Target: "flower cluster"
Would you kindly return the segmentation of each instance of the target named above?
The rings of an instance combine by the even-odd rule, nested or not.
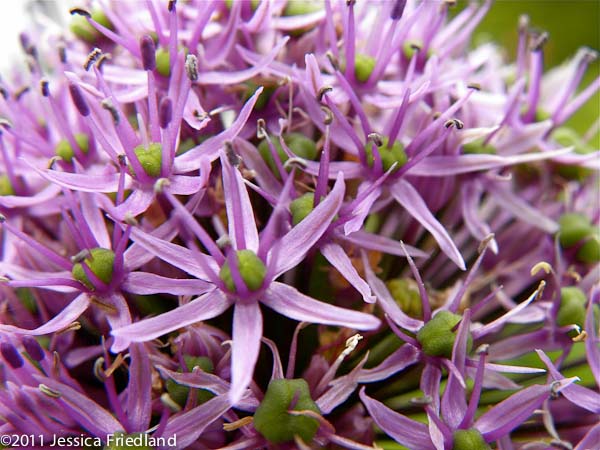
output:
[[[600,356],[598,324],[600,242],[598,188],[599,152],[589,143],[596,129],[582,136],[564,124],[600,87],[600,77],[582,88],[581,79],[596,53],[583,48],[569,63],[544,76],[543,60],[546,37],[521,20],[516,62],[509,65],[491,42],[472,49],[470,36],[491,5],[473,3],[453,14],[451,1],[149,0],[96,3],[73,9],[69,31],[40,27],[20,36],[28,70],[3,78],[0,85],[0,226],[2,234],[0,270],[0,434],[99,438],[105,450],[118,449],[107,436],[150,436],[170,448],[323,448],[494,449],[591,448],[598,443]]]

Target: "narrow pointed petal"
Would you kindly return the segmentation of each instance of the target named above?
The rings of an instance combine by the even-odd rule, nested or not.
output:
[[[409,344],[405,344],[389,356],[379,365],[370,369],[363,369],[360,374],[359,379],[360,383],[366,383],[384,380],[390,376],[416,363],[420,359],[421,355],[417,348]]]
[[[169,421],[162,434],[163,437],[168,438],[172,436],[176,436],[177,444],[177,448],[186,448],[195,442],[202,434],[206,428],[208,426],[224,414],[231,406],[226,395],[219,395],[196,407],[180,415]]]
[[[223,154],[221,156],[221,162],[223,170],[223,183],[229,230],[229,236],[236,250],[249,249],[256,253],[258,251],[259,239],[251,201],[242,177],[238,169],[230,165]]]
[[[429,256],[427,253],[419,249],[406,244],[404,244],[404,249],[399,242],[384,236],[364,231],[357,231],[345,236],[340,236],[341,239],[356,245],[364,249],[379,251],[388,254],[404,257],[406,257],[407,252],[411,257],[422,258]]]
[[[465,263],[459,251],[443,226],[433,215],[417,191],[411,184],[404,180],[400,179],[392,186],[391,191],[394,198],[424,227],[430,232],[439,245],[441,250],[461,269],[465,270]]]
[[[330,194],[303,220],[282,237],[277,245],[279,247],[276,252],[271,251],[268,255],[277,254],[277,261],[269,261],[269,264],[275,264],[275,278],[294,267],[302,261],[306,254],[321,237],[330,225],[332,220],[337,213],[341,205],[345,189],[345,186],[342,174],[338,173],[337,180]]]
[[[159,293],[168,293],[174,295],[185,295],[198,296],[216,287],[211,283],[203,280],[195,279],[174,279],[160,276],[152,273],[140,272],[131,272],[123,283],[121,289],[128,292],[140,295],[149,295]]]
[[[378,328],[381,322],[376,317],[363,313],[342,308],[315,300],[301,293],[292,287],[278,282],[273,282],[263,298],[263,303],[281,314],[294,320],[331,325],[343,326],[360,330],[369,330]]]
[[[120,337],[130,342],[146,342],[175,330],[197,322],[215,317],[219,315],[229,308],[231,301],[224,296],[219,290],[213,290],[173,310],[148,319],[142,320],[133,324],[117,329],[113,329],[111,334],[115,336]],[[118,349],[113,345],[112,352],[118,352],[124,349],[121,345]]]
[[[361,277],[356,269],[353,265],[351,260],[340,245],[332,243],[328,243],[320,247],[320,250],[323,255],[342,275],[362,296],[365,302],[370,303],[374,303],[375,299],[367,282]]]
[[[232,405],[234,405],[239,402],[254,376],[254,370],[258,357],[263,329],[263,321],[258,302],[253,301],[245,303],[241,301],[236,303],[234,311],[232,336],[233,340],[232,347],[232,360],[231,389],[229,393],[229,399]]]
[[[205,186],[206,178],[203,176],[195,176],[173,175],[169,180],[168,191],[176,195],[192,195],[197,193],[201,189]]]
[[[475,422],[474,427],[479,430],[487,442],[492,442],[502,437],[521,424],[537,409],[547,400],[553,390],[558,392],[573,383],[576,379],[563,379],[562,381],[544,385],[534,385],[519,391],[495,406],[490,410],[486,412]],[[556,388],[551,387],[556,383]]]
[[[43,325],[35,329],[31,330],[24,329],[9,325],[0,324],[0,331],[20,334],[33,335],[42,335],[56,332],[65,329],[75,321],[88,308],[90,301],[89,297],[85,292],[77,297],[65,308],[57,315]]]
[[[116,207],[108,208],[111,216],[120,221],[124,220],[128,216],[134,217],[146,211],[149,207],[154,199],[154,192],[150,190],[140,188],[136,188],[132,193],[123,203]]]
[[[375,422],[381,429],[399,443],[413,450],[431,450],[435,448],[429,436],[429,432],[427,426],[421,423],[408,418],[390,409],[383,404],[367,396],[363,387],[360,392],[360,398]]]
[[[151,406],[152,372],[148,353],[144,348],[143,344],[139,344],[135,343],[130,346],[129,351],[130,355],[129,374],[129,380],[127,388],[127,415],[133,430],[146,430],[149,426],[151,415]]]
[[[123,429],[123,426],[107,411],[83,394],[69,386],[54,379],[39,375],[33,375],[38,382],[59,393],[60,397],[54,400],[59,403],[62,407],[69,411],[71,416],[85,429],[92,435],[99,436],[105,436],[108,434],[112,434]]]

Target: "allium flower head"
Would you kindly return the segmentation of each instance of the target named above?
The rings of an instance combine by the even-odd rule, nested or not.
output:
[[[61,28],[40,13],[35,26],[20,36],[27,67],[0,79],[0,435],[35,436],[34,447],[47,447],[54,438],[87,437],[100,449],[124,448],[114,438],[139,438],[143,449],[351,448],[467,449],[592,448],[598,436],[600,232],[599,228],[597,123],[583,133],[574,130],[572,116],[600,90],[600,77],[588,77],[598,53],[584,48],[562,66],[546,71],[547,42],[555,38],[531,25],[525,16],[515,25],[516,57],[513,63],[496,43],[477,43],[476,29],[491,8],[492,1],[473,2],[452,10],[454,2],[425,0],[361,1],[325,0],[148,0],[144,2],[88,2],[72,8],[69,26]]]

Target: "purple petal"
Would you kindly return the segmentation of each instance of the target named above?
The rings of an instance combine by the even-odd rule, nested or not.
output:
[[[96,195],[82,192],[79,196],[81,204],[82,213],[86,220],[87,225],[90,229],[99,247],[106,248],[111,248],[111,240],[109,236],[105,220],[101,210],[99,209],[95,200]]]
[[[108,207],[107,209],[111,216],[120,221],[124,220],[126,216],[131,216],[135,217],[144,212],[150,207],[154,199],[154,191],[140,188],[136,188],[128,198],[122,203],[116,207]]]
[[[320,247],[320,252],[363,297],[364,301],[368,303],[375,303],[375,297],[371,294],[371,290],[368,284],[362,278],[356,269],[353,265],[351,260],[340,245],[332,243],[328,243]]]
[[[215,136],[205,141],[182,155],[175,158],[174,169],[176,173],[185,173],[193,171],[201,167],[202,158],[206,158],[212,161],[217,158],[220,150],[223,146],[225,142],[233,140],[240,132],[246,123],[263,88],[258,88],[254,94],[246,103],[239,113],[237,119],[226,130]]]
[[[381,195],[381,188],[377,187],[372,190],[368,195],[362,199],[356,207],[352,210],[353,218],[344,224],[344,234],[348,235],[359,230],[362,226],[367,216],[371,211],[373,204]],[[362,190],[364,186],[366,191],[367,187],[364,182],[359,190],[359,195]]]
[[[278,282],[272,282],[263,299],[263,303],[283,315],[298,321],[343,326],[360,330],[369,330],[378,328],[381,322],[376,317],[363,313],[342,308],[315,300],[301,293],[292,287]]]
[[[56,184],[49,184],[48,186],[33,196],[24,196],[10,195],[0,196],[0,206],[7,208],[23,207],[24,208],[39,204],[50,200],[57,196],[61,192],[61,187]]]
[[[254,370],[258,357],[263,329],[263,321],[258,302],[252,301],[247,302],[239,301],[235,306],[234,312],[232,338],[233,338],[232,349],[232,360],[231,389],[229,393],[229,399],[232,405],[234,405],[239,402],[253,378],[254,374]]]
[[[417,221],[431,233],[440,246],[440,248],[457,266],[463,270],[466,268],[463,258],[443,226],[433,215],[417,191],[411,184],[401,178],[390,189],[393,196]]]
[[[91,192],[103,192],[108,193],[118,191],[119,173],[97,175],[62,172],[51,170],[43,170],[33,167],[43,177],[52,182],[64,187],[78,191]]]
[[[251,201],[242,177],[238,169],[229,164],[226,156],[221,154],[221,162],[223,178],[223,185],[229,231],[229,236],[236,250],[249,249],[256,253],[258,251],[259,239]]]
[[[128,418],[132,429],[137,430],[146,430],[149,426],[151,415],[151,407],[152,371],[147,351],[142,344],[132,344],[129,349],[130,356],[129,373],[129,381],[127,387],[127,405],[126,409]]]
[[[404,257],[406,257],[407,252],[411,257],[425,257],[430,256],[426,252],[406,244],[404,244],[404,251],[401,244],[397,241],[384,236],[363,231],[357,231],[339,238],[365,249],[378,251],[393,255]]]
[[[429,432],[427,426],[421,423],[408,418],[390,409],[383,404],[367,396],[363,387],[359,394],[361,399],[375,423],[386,433],[399,443],[413,450],[431,450],[435,448],[429,436]]]
[[[550,395],[554,383],[545,385],[534,385],[519,391],[495,406],[490,410],[486,412],[475,422],[474,427],[478,429],[482,434],[486,442],[491,442],[496,440],[507,434],[516,427],[520,425],[537,410]],[[577,379],[565,379],[557,383],[553,391],[558,392],[568,386]]]
[[[169,185],[167,189],[172,193],[178,195],[192,195],[197,193],[200,189],[204,187],[206,182],[206,177],[202,175],[200,176],[195,176],[173,175],[169,180]]]
[[[417,348],[409,344],[405,344],[385,359],[382,363],[375,367],[370,369],[363,369],[360,374],[359,379],[360,383],[368,383],[383,380],[396,373],[401,371],[405,368],[414,364],[419,360],[421,355]]]
[[[65,308],[57,315],[43,325],[35,329],[31,330],[24,329],[9,325],[0,324],[0,331],[20,334],[33,335],[42,335],[51,333],[65,329],[70,325],[88,308],[90,301],[88,296],[86,293],[82,293],[77,297]]]
[[[573,384],[563,389],[562,393],[570,402],[587,410],[595,414],[600,414],[600,394],[592,390],[576,384]],[[542,350],[536,350],[537,354],[547,367],[553,380],[557,381],[563,379],[563,377],[547,355]]]
[[[588,450],[593,449],[593,446],[597,445],[600,440],[600,424],[595,425],[597,426],[592,427],[574,449],[575,450]]]
[[[305,218],[280,239],[276,250],[277,260],[273,262],[268,261],[275,264],[275,273],[274,278],[294,267],[301,262],[306,254],[321,237],[330,225],[332,220],[337,213],[342,203],[345,187],[343,176],[339,173],[335,184],[329,195]],[[273,250],[270,251],[269,256],[273,255]]]
[[[182,414],[169,421],[162,434],[162,436],[167,438],[173,436],[177,436],[177,448],[180,449],[186,448],[197,440],[208,426],[224,414],[230,407],[228,398],[224,394],[211,399],[205,403]]]
[[[200,264],[196,260],[196,258],[204,257],[200,253],[195,253],[184,247],[169,242],[144,232],[137,228],[133,228],[131,235],[132,240],[139,244],[154,255],[163,260],[199,279],[207,279],[209,278]],[[205,263],[218,272],[219,268],[211,257],[205,256]]]
[[[354,367],[350,373],[334,380],[329,383],[329,389],[316,400],[317,405],[322,414],[324,415],[328,414],[339,405],[346,401],[351,394],[355,392],[359,379],[359,375],[363,367],[367,360],[368,355],[365,355],[359,363]]]
[[[133,324],[117,329],[112,329],[111,334],[115,336],[120,337],[130,342],[142,342],[149,341],[172,331],[200,321],[209,319],[218,316],[231,306],[231,300],[227,299],[219,290],[214,290],[201,296],[186,304],[180,306],[175,309],[151,318],[142,320]],[[114,344],[111,351],[116,352],[124,350],[124,346],[119,346],[116,349]]]
[[[72,388],[56,380],[43,376],[37,375],[33,375],[37,382],[45,385],[56,392],[60,393],[60,397],[55,400],[65,409],[69,411],[69,415],[74,419],[85,429],[92,435],[104,438],[108,434],[112,434],[123,429],[123,426],[107,411],[86,396]]]
[[[128,292],[140,295],[149,295],[159,293],[166,293],[174,295],[185,295],[196,296],[214,288],[214,284],[198,279],[174,279],[160,276],[155,274],[143,272],[132,272],[127,277],[123,283],[121,289]]]
[[[411,317],[404,313],[393,298],[389,292],[383,281],[378,278],[373,272],[368,263],[362,265],[365,267],[366,277],[374,295],[376,296],[378,303],[387,315],[397,324],[404,329],[416,332],[423,326],[423,321]],[[366,258],[362,258],[366,263]]]

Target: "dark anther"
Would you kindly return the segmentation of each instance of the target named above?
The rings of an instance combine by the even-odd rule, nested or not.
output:
[[[0,86],[0,94],[5,100],[8,99],[9,95],[7,90],[3,87]]]
[[[29,38],[26,33],[20,33],[19,36],[19,41],[22,48],[27,54],[28,52],[28,50],[31,44]]]
[[[30,90],[30,88],[29,86],[25,86],[15,91],[14,96],[16,100],[20,100],[20,99],[22,96],[23,95]]]
[[[66,48],[64,45],[60,44],[58,47],[58,53],[60,62],[64,64],[65,63],[67,62],[66,52]]]
[[[167,96],[160,101],[159,108],[159,124],[162,129],[166,129],[172,118],[172,102]]]
[[[339,62],[335,56],[331,51],[327,51],[326,53],[326,57],[327,57],[330,63],[336,71],[339,70]]]
[[[262,139],[266,138],[267,134],[266,123],[264,119],[260,117],[257,121],[257,132],[256,134],[258,139]]]
[[[36,339],[31,336],[25,335],[22,339],[22,343],[26,351],[31,358],[36,361],[40,361],[45,358],[45,354],[43,349],[40,345]]]
[[[595,50],[591,48],[587,47],[585,47],[580,50],[584,53],[583,54],[582,58],[586,63],[590,63],[595,61],[598,57],[599,53]]]
[[[368,140],[372,141],[377,147],[379,147],[383,146],[383,140],[381,135],[377,133],[373,132],[368,135]]]
[[[333,113],[330,108],[324,105],[321,105],[321,110],[325,113],[325,117],[323,121],[325,125],[330,125],[333,121],[333,117],[334,119]]]
[[[12,125],[10,121],[5,118],[1,117],[0,118],[0,127],[1,127],[8,130],[9,129],[13,126]]]
[[[532,37],[531,46],[531,50],[535,52],[540,51],[541,51],[543,47],[547,41],[550,35],[546,32],[542,32]]]
[[[16,348],[11,344],[7,342],[2,342],[0,345],[0,352],[5,361],[14,369],[22,367],[24,363],[23,359]]]
[[[86,61],[83,66],[86,71],[88,71],[92,64],[97,61],[100,56],[102,55],[102,51],[98,48],[94,48],[88,55]]]
[[[229,142],[225,142],[225,146],[226,156],[228,161],[232,166],[237,167],[239,166],[241,162],[241,158],[240,157],[235,151],[231,142],[227,141]]]
[[[348,6],[354,6],[356,2],[356,0],[346,0],[347,7]]]
[[[329,92],[333,91],[333,87],[329,86],[324,86],[320,88],[317,94],[317,99],[320,103],[322,100],[324,95]]]
[[[475,350],[476,354],[483,354],[487,355],[489,350],[490,345],[488,344],[482,344]]]
[[[447,128],[451,128],[449,127],[453,126],[460,130],[464,128],[464,123],[458,119],[454,118],[446,121],[444,125]]]
[[[451,7],[455,6],[457,2],[456,0],[444,0],[444,3]]]
[[[187,55],[185,63],[185,67],[186,73],[189,79],[193,82],[197,80],[198,78],[198,64],[197,57],[194,55]]]
[[[414,397],[410,399],[410,403],[416,406],[425,406],[430,405],[433,401],[432,397],[427,395],[426,396],[420,397]]]
[[[170,0],[168,4],[168,11],[171,12],[172,12],[175,7],[176,3],[176,0]]]
[[[403,14],[406,4],[406,0],[396,0],[396,1],[391,11],[391,12],[390,16],[392,20],[397,20],[401,18]]]
[[[474,82],[467,84],[467,88],[472,89],[476,91],[480,91],[481,89],[481,85],[479,83],[475,83]]]
[[[86,10],[82,8],[75,7],[70,9],[69,12],[72,15],[79,15],[83,16],[87,18],[91,18],[91,14]]]
[[[125,154],[121,154],[117,155],[118,162],[120,166],[125,167],[127,164],[127,158]]]
[[[50,93],[49,90],[49,83],[46,79],[42,79],[40,82],[40,84],[41,92],[44,97],[48,97]]]
[[[120,118],[119,113],[117,109],[109,98],[106,98],[108,99],[104,99],[101,103],[101,106],[108,111],[109,111],[116,126],[120,122]]]
[[[411,49],[417,52],[421,51],[422,49],[422,45],[416,42],[411,42],[409,45]]]
[[[90,251],[88,249],[84,249],[79,252],[70,258],[70,261],[74,264],[80,263],[84,261],[85,259],[90,257],[91,255]]]
[[[551,447],[563,450],[573,450],[573,445],[569,442],[561,440],[554,440],[549,443]]]
[[[74,84],[70,84],[69,87],[70,94],[73,101],[80,114],[85,117],[90,115],[90,110],[82,92],[78,86]]]
[[[2,214],[0,214],[0,223],[4,223],[6,220],[6,216],[5,216]]]
[[[112,58],[111,54],[105,54],[103,53],[98,59],[96,63],[96,68],[97,66],[99,70],[102,70],[103,64],[107,61],[108,61]]]
[[[156,61],[155,54],[156,50],[154,41],[151,36],[146,35],[141,38],[140,42],[140,46],[143,68],[148,71],[154,70],[156,66]]]
[[[521,15],[519,18],[518,27],[520,32],[526,32],[529,25],[529,17],[526,15]]]

